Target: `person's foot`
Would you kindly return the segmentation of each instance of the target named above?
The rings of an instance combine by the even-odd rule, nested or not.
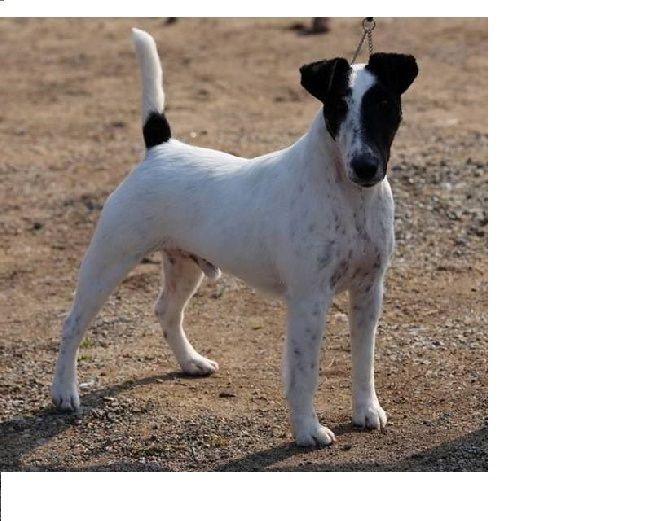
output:
[[[330,17],[314,17],[312,20],[312,25],[310,30],[311,34],[321,34],[329,32],[330,28]]]

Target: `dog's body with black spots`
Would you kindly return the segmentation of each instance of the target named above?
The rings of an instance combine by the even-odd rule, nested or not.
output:
[[[142,77],[142,116],[146,156],[108,198],[81,266],[74,304],[63,326],[62,340],[52,388],[53,401],[60,409],[73,410],[79,407],[76,361],[77,348],[90,322],[119,282],[148,252],[162,251],[163,285],[155,309],[167,342],[185,373],[205,376],[217,370],[219,365],[196,352],[182,329],[184,308],[205,275],[215,279],[223,269],[254,287],[283,298],[287,306],[287,327],[283,374],[293,433],[299,445],[329,445],[335,435],[318,421],[313,402],[317,384],[320,348],[327,312],[335,293],[349,291],[352,358],[353,423],[368,428],[384,428],[387,419],[374,389],[374,345],[376,328],[381,309],[384,275],[394,244],[393,198],[385,176],[391,144],[401,118],[400,97],[419,73],[413,56],[373,53],[367,65],[350,66],[342,57],[302,66],[301,85],[324,104],[305,135],[290,147],[250,160],[213,150],[195,147],[173,140],[164,111],[162,71],[154,41],[145,31],[132,30]]]

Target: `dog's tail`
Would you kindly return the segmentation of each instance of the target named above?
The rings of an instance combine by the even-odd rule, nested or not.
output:
[[[142,114],[143,134],[146,147],[149,148],[167,142],[171,137],[171,130],[164,113],[164,94],[163,87],[162,70],[155,42],[149,34],[141,30],[132,28],[133,38],[140,69],[142,88]]]

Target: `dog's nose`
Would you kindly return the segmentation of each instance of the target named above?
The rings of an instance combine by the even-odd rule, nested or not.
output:
[[[361,180],[370,180],[376,176],[379,164],[375,158],[368,156],[363,156],[361,157],[357,157],[352,160],[351,167],[356,176]]]

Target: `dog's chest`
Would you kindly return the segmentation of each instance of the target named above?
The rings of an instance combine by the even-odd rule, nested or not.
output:
[[[330,233],[324,246],[319,253],[317,264],[327,276],[330,287],[336,291],[340,291],[349,287],[353,284],[362,284],[382,274],[386,266],[393,249],[393,211],[392,200],[381,200],[351,208],[341,208],[333,213]]]

